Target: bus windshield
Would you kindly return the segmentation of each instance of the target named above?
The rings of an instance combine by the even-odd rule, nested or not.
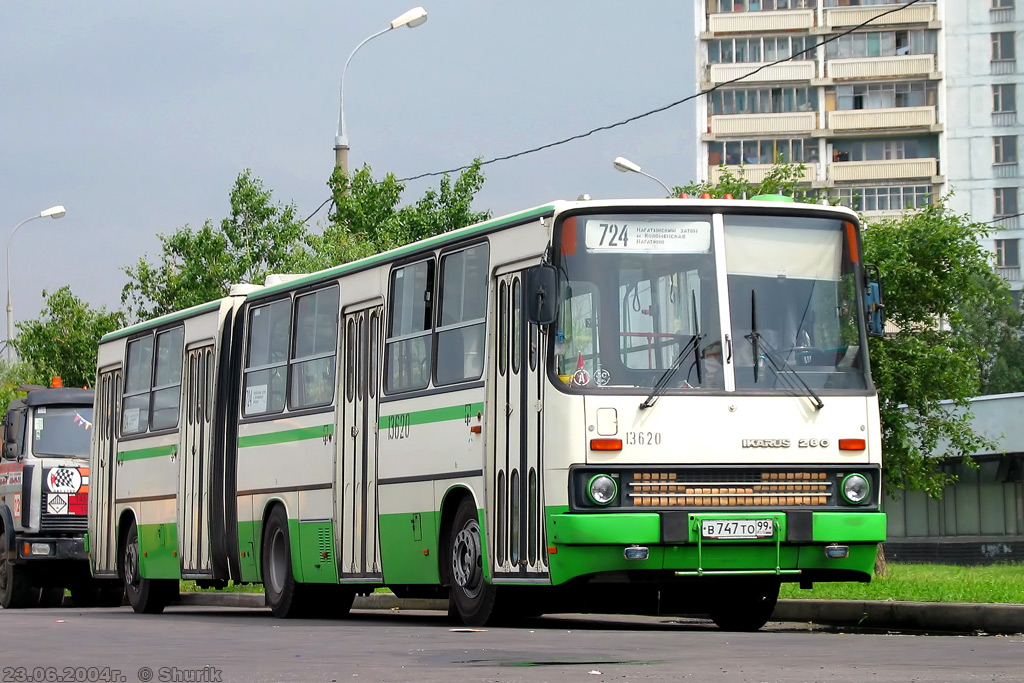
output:
[[[32,426],[32,451],[36,457],[68,457],[87,458],[89,454],[93,407],[42,406],[36,408]]]
[[[854,268],[844,221],[837,219],[724,214],[724,243],[716,243],[710,214],[604,214],[572,216],[562,221],[555,238],[561,282],[560,317],[553,329],[552,372],[568,391],[607,391],[606,386],[641,391],[663,385],[667,394],[695,390],[725,391],[727,372],[736,390],[794,392],[794,381],[816,390],[865,390],[867,382]]]

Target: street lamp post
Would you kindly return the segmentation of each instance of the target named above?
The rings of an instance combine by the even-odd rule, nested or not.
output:
[[[403,26],[414,28],[424,23],[427,19],[427,11],[422,7],[415,7],[402,14],[391,22],[389,26],[382,30],[369,36],[359,43],[349,56],[345,63],[341,78],[339,104],[339,114],[337,132],[335,140],[335,148],[336,164],[344,173],[348,174],[348,153],[349,147],[347,133],[345,129],[344,108],[344,89],[345,77],[349,64],[356,53],[361,47],[374,38],[394,29]]]
[[[13,361],[13,347],[12,343],[14,336],[14,322],[11,293],[11,273],[10,246],[15,233],[25,224],[35,219],[49,217],[55,219],[63,217],[66,213],[64,206],[58,205],[42,211],[38,214],[20,222],[12,231],[8,241],[6,251],[7,273],[7,302],[6,306],[7,320],[7,361]]]
[[[622,172],[632,172],[642,175],[658,182],[665,190],[668,196],[672,196],[673,192],[663,181],[652,175],[643,171],[641,167],[637,164],[624,157],[616,157],[613,162],[615,168]]]

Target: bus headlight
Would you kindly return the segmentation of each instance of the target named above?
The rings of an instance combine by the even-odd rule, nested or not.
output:
[[[589,481],[587,490],[590,501],[598,505],[608,505],[616,499],[618,494],[617,484],[613,478],[607,475],[602,474],[593,476]]]
[[[870,481],[863,475],[856,472],[845,477],[842,482],[841,487],[842,496],[848,503],[855,504],[859,504],[863,503],[868,499],[870,492]]]

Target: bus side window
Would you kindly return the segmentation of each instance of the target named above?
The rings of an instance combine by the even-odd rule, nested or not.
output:
[[[297,297],[295,301],[295,317],[293,334],[295,339],[290,368],[291,386],[289,401],[290,410],[328,405],[333,401],[336,371],[336,355],[338,328],[339,291],[337,285]]]
[[[385,356],[384,391],[390,394],[427,388],[430,382],[432,350],[434,260],[429,259],[392,270],[389,292],[389,311]]]
[[[591,282],[575,281],[567,284],[563,293],[563,302],[559,312],[555,344],[555,361],[558,374],[567,383],[578,368],[579,360],[582,356],[584,367],[591,377],[598,368],[599,339],[598,330],[598,314],[599,308],[597,287]]]
[[[248,344],[244,374],[243,403],[243,416],[282,412],[284,408],[287,388],[286,384],[291,306],[291,299],[284,299],[250,309],[248,324]]]
[[[487,244],[480,244],[470,248],[444,255],[441,260],[440,316],[437,332],[437,364],[435,370],[435,384],[440,385],[479,379],[483,370],[483,350],[486,308],[488,248]]]

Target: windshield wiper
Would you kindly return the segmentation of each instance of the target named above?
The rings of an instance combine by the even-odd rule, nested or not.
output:
[[[753,361],[753,368],[755,384],[758,380],[759,357],[763,354],[778,379],[784,383],[790,389],[795,391],[798,383],[804,390],[817,411],[822,409],[824,404],[822,400],[818,395],[804,380],[800,375],[787,364],[785,360],[778,356],[776,351],[763,337],[758,331],[756,315],[756,296],[755,291],[751,289],[751,333],[745,337],[751,341],[754,356]]]
[[[695,353],[699,353],[699,342],[703,339],[705,335],[698,332],[686,343],[677,355],[673,362],[664,372],[659,378],[652,389],[651,393],[640,405],[640,409],[646,409],[652,407],[664,392],[671,377],[678,371],[686,357],[687,354],[692,348]]]

